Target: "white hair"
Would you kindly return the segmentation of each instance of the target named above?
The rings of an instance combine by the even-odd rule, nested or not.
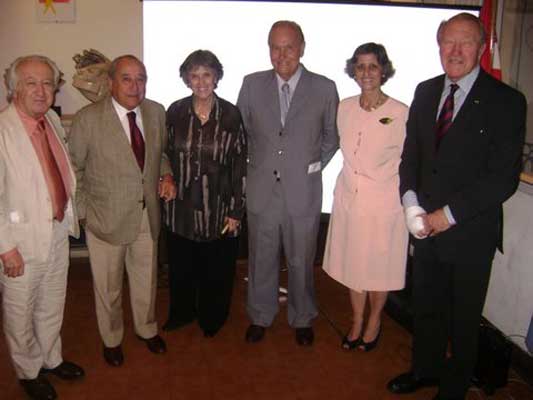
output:
[[[52,60],[45,56],[39,55],[30,55],[24,56],[18,58],[10,64],[6,71],[5,76],[6,85],[8,90],[7,98],[8,102],[11,102],[17,86],[19,78],[18,73],[18,69],[20,65],[29,62],[39,62],[45,64],[49,66],[53,72],[54,76],[54,86],[57,88],[60,79],[62,74],[58,67]]]

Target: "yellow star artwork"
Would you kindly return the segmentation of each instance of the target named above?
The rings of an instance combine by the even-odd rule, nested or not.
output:
[[[34,0],[37,5],[36,9],[37,13],[38,22],[50,22],[54,23],[75,22],[75,4],[76,0]]]
[[[56,14],[56,11],[53,5],[53,0],[45,0],[45,5],[44,14],[46,14],[49,10],[54,14]]]

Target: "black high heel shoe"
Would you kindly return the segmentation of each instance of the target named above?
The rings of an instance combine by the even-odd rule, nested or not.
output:
[[[346,350],[352,350],[356,348],[362,343],[361,336],[353,340],[349,340],[348,338],[349,332],[343,337],[341,347]]]
[[[377,345],[379,341],[381,333],[381,326],[379,327],[378,333],[374,340],[370,342],[366,342],[361,338],[360,342],[357,348],[362,351],[367,352],[368,352],[374,349]]]

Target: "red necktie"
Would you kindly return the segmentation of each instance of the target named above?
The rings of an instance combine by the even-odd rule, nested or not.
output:
[[[450,91],[448,95],[445,100],[440,113],[437,121],[436,144],[437,148],[450,127],[453,121],[454,101],[454,95],[459,86],[454,83],[450,85]]]
[[[38,133],[37,137],[41,147],[44,157],[45,164],[44,168],[46,169],[45,174],[48,175],[51,186],[49,189],[51,192],[50,194],[53,200],[53,205],[55,209],[53,210],[54,216],[58,221],[62,221],[64,217],[64,212],[68,199],[66,192],[65,187],[58,163],[53,153],[46,130],[44,119],[39,119],[37,126]]]
[[[144,140],[141,132],[136,123],[136,113],[133,111],[127,113],[130,129],[131,145],[138,164],[141,171],[143,171],[144,166],[145,148]]]

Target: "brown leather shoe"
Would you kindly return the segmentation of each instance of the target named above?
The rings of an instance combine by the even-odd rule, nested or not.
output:
[[[138,337],[138,338],[146,343],[146,345],[150,352],[157,354],[159,354],[166,353],[167,349],[166,350],[166,345],[164,341],[159,335],[156,335],[151,338],[146,339],[139,336]]]
[[[264,337],[265,331],[265,327],[253,324],[251,324],[247,329],[245,337],[246,342],[251,343],[255,343],[261,341]]]
[[[107,347],[104,345],[103,355],[105,360],[109,365],[114,367],[118,367],[122,365],[124,361],[124,358],[121,346],[120,345],[115,347]]]
[[[295,330],[295,334],[296,342],[301,346],[309,346],[313,344],[314,339],[314,335],[313,328],[311,327],[306,327],[302,328],[296,328]]]
[[[56,367],[51,369],[41,368],[40,374],[46,374],[50,373],[53,374],[59,378],[65,380],[74,380],[82,378],[85,374],[83,369],[79,366],[71,362],[67,361],[64,361]]]
[[[57,394],[54,388],[50,383],[44,376],[39,375],[34,379],[20,379],[19,382],[28,396],[33,400],[53,400],[57,398]]]

